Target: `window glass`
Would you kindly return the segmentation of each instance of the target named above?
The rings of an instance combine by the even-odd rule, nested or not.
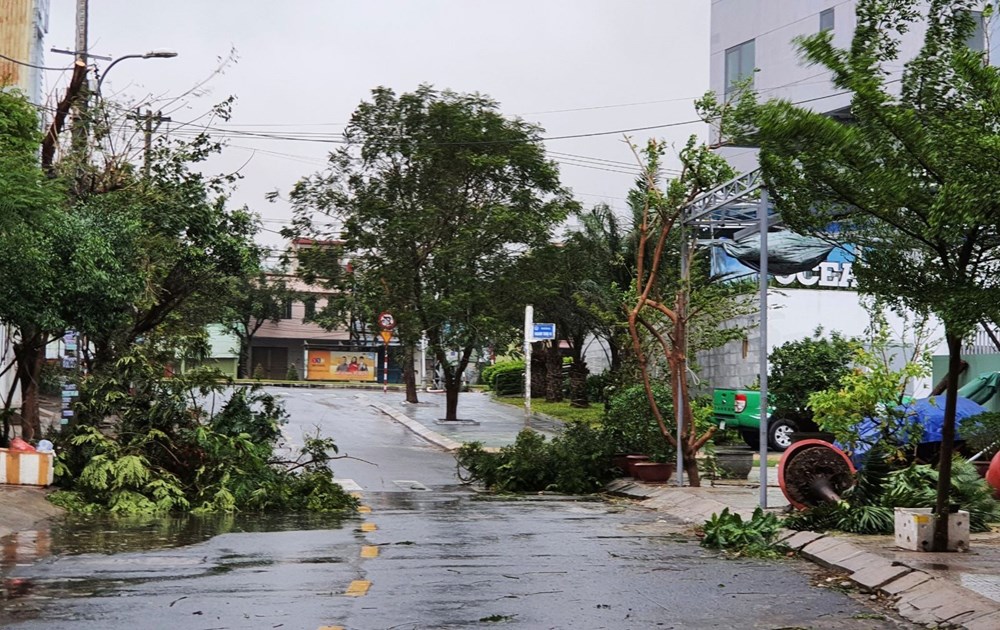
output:
[[[967,40],[966,45],[971,49],[975,51],[984,51],[985,47],[984,26],[983,14],[979,10],[970,12],[974,22],[974,29]]]
[[[732,91],[737,83],[748,77],[752,78],[755,68],[755,40],[750,40],[727,50],[725,54],[725,91],[727,95]]]
[[[820,21],[819,28],[820,32],[833,31],[835,24],[835,18],[834,7],[820,12]]]

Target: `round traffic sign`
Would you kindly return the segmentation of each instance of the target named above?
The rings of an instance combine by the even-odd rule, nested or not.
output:
[[[391,330],[395,328],[396,324],[394,316],[387,312],[382,312],[378,317],[378,322],[380,327],[384,330]]]

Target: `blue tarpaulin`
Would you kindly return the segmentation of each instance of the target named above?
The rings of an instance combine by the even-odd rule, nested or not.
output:
[[[859,442],[851,454],[852,462],[860,468],[864,456],[881,435],[884,422],[896,422],[892,434],[900,445],[909,442],[909,433],[915,429],[921,430],[920,444],[939,442],[942,440],[946,394],[929,398],[914,400],[895,408],[905,413],[901,418],[879,419],[865,418],[858,426]],[[957,396],[956,421],[956,440],[961,439],[959,432],[963,420],[980,414],[986,411],[982,406],[967,398]],[[837,444],[842,450],[844,445]]]

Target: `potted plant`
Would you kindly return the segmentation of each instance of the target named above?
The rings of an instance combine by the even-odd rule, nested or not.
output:
[[[753,465],[753,458],[755,451],[744,444],[741,435],[738,431],[728,429],[714,434],[712,440],[706,444],[704,452],[704,469],[709,476],[715,479],[746,479]]]
[[[638,479],[648,483],[665,483],[669,481],[672,475],[673,470],[676,466],[675,462],[664,462],[643,461],[633,464]]]
[[[635,468],[635,462],[648,460],[658,464],[674,460],[673,448],[662,434],[649,406],[645,391],[642,385],[634,385],[623,390],[609,400],[602,431],[602,437],[613,454],[612,463],[634,477],[638,478]],[[672,414],[672,403],[669,390],[663,386],[655,385],[654,390],[655,399],[663,414]]]
[[[713,454],[715,466],[721,478],[746,480],[753,466],[753,458],[754,452],[745,446],[732,445],[728,446],[716,447]]]

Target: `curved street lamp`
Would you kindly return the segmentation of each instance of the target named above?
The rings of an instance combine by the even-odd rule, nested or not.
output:
[[[178,53],[171,50],[160,49],[153,50],[143,54],[131,54],[122,56],[115,59],[110,63],[99,78],[96,91],[99,98],[101,94],[101,87],[105,78],[111,69],[118,63],[127,59],[139,58],[143,59],[158,58],[169,58],[176,57]]]

